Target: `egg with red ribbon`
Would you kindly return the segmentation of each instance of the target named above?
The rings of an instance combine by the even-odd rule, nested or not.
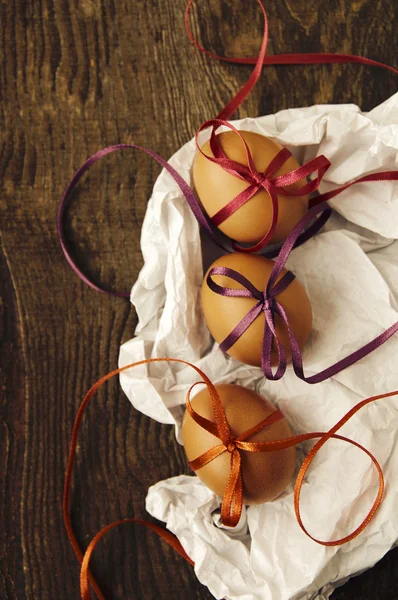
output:
[[[285,239],[293,228],[308,210],[309,195],[287,195],[291,192],[297,193],[306,183],[305,177],[282,187],[274,179],[298,169],[300,166],[290,152],[274,140],[253,132],[245,131],[227,131],[214,136],[214,142],[222,154],[216,157],[217,163],[205,157],[215,158],[210,141],[202,145],[195,158],[192,172],[194,186],[201,205],[213,224],[231,239],[242,244],[257,245],[271,232],[267,243],[279,242]],[[277,215],[272,203],[271,186],[277,203]],[[229,164],[224,158],[230,159]],[[234,165],[231,161],[242,166]]]
[[[240,449],[237,443],[241,435],[245,442],[266,442],[285,439],[293,436],[290,428],[282,413],[263,397],[252,390],[233,384],[220,384],[215,386],[224,411],[232,439],[219,455],[207,462],[208,458],[204,457],[204,466],[197,468],[200,457],[215,447],[220,446],[220,439],[194,420],[188,410],[185,413],[182,426],[182,434],[184,447],[188,460],[197,475],[206,486],[219,496],[224,496],[231,476],[231,454],[237,447],[242,461],[240,466],[243,486],[243,504],[257,504],[273,500],[281,494],[289,484],[295,469],[296,455],[295,447],[269,452],[247,451]],[[212,401],[208,388],[204,388],[191,400],[191,405],[195,412],[212,423],[216,422]],[[248,436],[243,435],[258,425],[266,419],[265,426]]]
[[[204,278],[202,286],[202,307],[205,319],[210,332],[223,351],[244,363],[255,366],[263,366],[268,359],[271,366],[290,361],[292,354],[291,342],[286,320],[301,351],[310,336],[312,324],[312,311],[310,302],[304,287],[292,273],[283,268],[273,283],[271,279],[275,262],[262,256],[239,253],[233,253],[219,258],[211,265]]]

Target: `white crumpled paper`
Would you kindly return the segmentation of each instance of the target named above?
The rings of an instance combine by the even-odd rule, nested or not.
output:
[[[154,485],[147,494],[147,510],[155,517],[166,522],[194,561],[196,575],[216,598],[247,600],[294,600],[327,599],[335,587],[352,575],[374,565],[398,539],[398,426],[398,396],[367,407],[343,427],[342,434],[358,441],[377,456],[386,477],[386,493],[381,507],[366,531],[346,545],[326,548],[313,542],[298,526],[293,509],[293,483],[277,501],[245,509],[238,531],[233,532],[219,527],[219,500],[194,476],[178,476]],[[211,340],[200,307],[200,290],[203,274],[201,243],[197,222],[174,180],[164,170],[155,184],[142,229],[141,245],[145,263],[130,297],[140,318],[135,337],[120,348],[120,366],[149,357],[180,357],[202,368],[213,382],[234,382],[256,389],[282,409],[295,434],[329,429],[358,401],[374,394],[398,389],[398,335],[358,363],[319,385],[308,385],[297,378],[290,367],[281,382],[266,382],[260,369],[245,365],[225,356]],[[303,354],[306,375],[316,373],[370,341],[398,319],[398,203],[397,184],[393,182],[364,183],[348,189],[330,203],[336,211],[324,230],[292,253],[287,264],[305,286],[313,308],[314,321],[311,338]],[[262,133],[287,146],[301,163],[324,153],[333,163],[320,187],[321,193],[367,173],[398,169],[398,94],[366,114],[353,105],[317,106],[282,111],[274,115],[233,122],[237,128]],[[302,517],[311,534],[326,541],[347,535],[360,523],[375,498],[378,477],[368,458],[356,448],[333,439],[324,447],[309,470],[302,492]],[[159,363],[133,369],[121,374],[121,385],[134,407],[160,422],[174,424],[178,441],[187,387],[199,378],[191,368],[171,363]],[[169,161],[190,184],[195,144],[191,139]],[[206,266],[220,253],[203,238]],[[298,466],[311,446],[311,441],[298,451]]]

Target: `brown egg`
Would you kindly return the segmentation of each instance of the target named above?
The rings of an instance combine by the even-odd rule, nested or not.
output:
[[[295,467],[296,452],[294,447],[288,449],[270,452],[252,453],[241,450],[244,504],[257,504],[273,500],[285,490],[291,480]],[[259,394],[242,386],[221,384],[215,386],[224,407],[228,423],[234,436],[238,436],[258,424],[274,412],[275,408]],[[192,461],[211,448],[220,444],[220,440],[198,425],[186,411],[183,421],[182,432],[184,447],[188,460]],[[230,473],[230,453],[226,452],[195,472],[201,481],[217,495],[222,496],[226,487]],[[266,427],[246,440],[254,442],[278,440],[290,437],[292,433],[286,420],[284,419]],[[192,405],[197,413],[215,423],[211,399],[206,387],[193,398]]]
[[[225,297],[217,294],[207,286],[207,272],[202,283],[202,307],[207,325],[214,339],[220,343],[226,338],[255,304],[257,300],[249,298],[243,298]],[[310,303],[305,290],[301,283],[296,278],[276,298],[285,310],[291,327],[302,350],[310,335],[312,323],[312,312]],[[228,267],[242,274],[260,291],[264,291],[274,264],[272,260],[259,256],[240,253],[232,253],[216,260],[209,269],[218,266]],[[244,363],[255,366],[261,366],[261,356],[264,333],[265,315],[261,313],[236,342],[228,349],[228,354]],[[291,357],[291,352],[288,333],[286,328],[279,315],[274,315],[277,335],[285,351],[288,361]],[[215,275],[211,278],[218,284],[224,287],[243,289],[241,284],[225,276]],[[271,355],[271,365],[277,365],[277,352],[274,340]],[[286,272],[285,268],[277,279],[279,280]]]
[[[199,151],[193,165],[193,182],[199,199],[207,214],[212,217],[238,194],[248,187],[248,183],[227,172],[218,165],[206,159]],[[259,242],[267,232],[271,224],[272,214],[272,205],[271,200],[267,192],[262,188],[250,200],[219,225],[219,229],[229,237],[241,243],[248,243],[253,244]],[[296,224],[308,210],[308,196],[288,196],[283,194],[278,194],[278,204],[279,212],[277,224],[270,242],[277,242],[285,239]],[[257,172],[263,173],[272,160],[282,148],[280,144],[266,137],[252,132],[242,131],[241,134],[250,149]],[[247,166],[247,161],[244,145],[235,132],[229,131],[216,136],[227,157]],[[284,165],[271,176],[274,177],[288,173],[301,165],[291,156]],[[207,155],[214,156],[210,149],[209,141],[202,146],[203,152]],[[297,189],[307,182],[304,178],[286,189]]]

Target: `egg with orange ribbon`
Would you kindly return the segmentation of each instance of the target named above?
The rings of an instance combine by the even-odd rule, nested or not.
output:
[[[282,413],[258,393],[238,385],[230,384],[221,384],[215,386],[223,407],[232,438],[237,439],[241,436],[247,442],[265,442],[284,439],[293,436],[290,428]],[[269,452],[252,452],[239,450],[241,458],[241,471],[243,487],[243,504],[257,504],[275,500],[289,485],[295,469],[296,455],[295,446],[286,449]],[[194,465],[196,459],[213,448],[220,445],[220,439],[208,431],[193,419],[188,409],[184,416],[182,427],[183,442],[188,461]],[[231,476],[231,453],[234,441],[231,446],[202,467],[195,470],[196,474],[206,486],[219,496],[223,496]],[[212,423],[216,423],[211,397],[207,387],[196,395],[191,402],[194,411]],[[269,421],[261,429],[248,437],[244,435],[265,420]]]
[[[278,312],[282,310],[301,350],[309,339],[312,325],[312,311],[310,302],[304,287],[290,271],[282,269],[267,297],[266,289],[274,266],[274,261],[261,256],[238,253],[232,253],[216,260],[207,271],[202,284],[202,308],[207,325],[213,337],[228,354],[244,363],[255,366],[262,366],[262,357],[266,352],[264,345],[264,339],[270,326],[275,327],[269,356],[271,366],[278,365],[278,344],[283,348],[286,361],[290,361],[292,353],[288,328]]]
[[[308,210],[309,195],[287,195],[282,188],[274,190],[277,201],[277,218],[272,228],[274,210],[266,179],[272,179],[290,173],[300,167],[294,157],[276,141],[256,133],[247,131],[226,131],[215,136],[215,142],[227,158],[246,167],[249,165],[245,142],[250,153],[253,164],[252,172],[242,177],[234,173],[234,169],[226,169],[219,163],[212,162],[206,156],[215,158],[209,141],[202,145],[195,158],[192,173],[195,190],[202,206],[212,222],[216,226],[226,235],[236,242],[252,245],[259,244],[273,227],[273,232],[267,243],[279,242],[285,239],[293,228]],[[307,183],[304,178],[285,186],[285,190],[295,193]],[[237,208],[235,199],[250,188],[256,193]],[[277,169],[272,167],[276,160]]]

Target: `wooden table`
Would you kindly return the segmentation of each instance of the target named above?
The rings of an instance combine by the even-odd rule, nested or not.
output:
[[[83,285],[66,264],[57,239],[56,216],[61,193],[74,170],[95,150],[116,142],[134,142],[151,148],[167,158],[189,139],[203,121],[214,116],[246,80],[250,68],[217,63],[198,54],[186,39],[183,20],[185,0],[40,0],[8,0],[0,3],[1,63],[1,143],[0,332],[1,354],[0,444],[0,599],[38,600],[79,598],[79,569],[66,536],[61,511],[64,472],[72,424],[80,400],[93,381],[117,365],[119,346],[133,336],[137,318],[129,301],[106,297]],[[188,471],[182,448],[176,444],[172,427],[163,426],[133,410],[115,379],[91,404],[81,432],[72,499],[72,517],[82,546],[106,523],[125,516],[145,517],[144,502],[148,486],[161,479]],[[130,289],[142,264],[139,242],[141,222],[159,167],[149,157],[128,152],[110,157],[94,167],[76,191],[67,219],[67,233],[77,261],[95,280],[115,289]],[[390,64],[396,59],[396,15],[391,0],[372,1],[280,0],[266,3],[270,21],[269,53],[322,51],[358,53]],[[129,525],[108,535],[96,552],[93,568],[107,599],[211,599],[211,595],[197,581],[192,569],[152,534]],[[357,103],[366,111],[395,93],[397,80],[390,72],[355,65],[266,68],[259,84],[235,117],[254,116],[315,103]],[[256,55],[261,37],[261,15],[255,2],[203,1],[192,17],[193,28],[206,46],[226,55]],[[376,567],[334,592],[333,600],[396,599],[398,550],[390,552]]]

